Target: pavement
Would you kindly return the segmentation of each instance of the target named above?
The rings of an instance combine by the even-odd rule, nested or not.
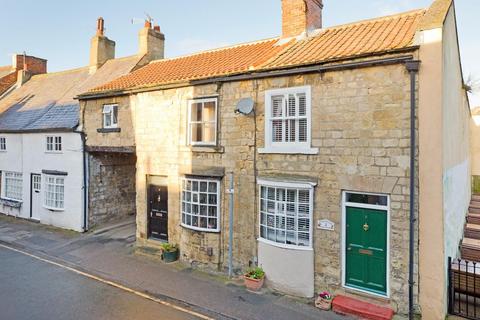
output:
[[[132,219],[84,234],[72,232],[0,215],[0,244],[31,254],[40,256],[44,259],[90,274],[106,281],[116,283],[128,289],[216,319],[235,319],[258,320],[268,319],[289,320],[301,319],[348,320],[349,318],[330,312],[321,311],[313,306],[311,301],[297,299],[266,290],[260,294],[251,293],[245,290],[239,281],[231,281],[223,276],[208,274],[191,268],[180,263],[166,264],[161,261],[158,256],[143,253],[135,248],[135,221]],[[0,268],[3,268],[4,260],[0,258]],[[4,284],[0,282],[0,290]],[[23,272],[20,268],[17,272]]]
[[[0,247],[0,319],[10,319],[23,320],[32,319],[41,320],[62,319],[66,320],[115,319],[121,320],[134,319],[152,320],[157,319],[186,320],[201,319],[194,315],[173,308],[138,296],[98,281],[93,280],[57,266],[39,260],[24,254]]]

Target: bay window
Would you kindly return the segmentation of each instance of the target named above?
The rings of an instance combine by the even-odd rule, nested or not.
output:
[[[293,247],[312,247],[312,225],[313,203],[313,185],[282,182],[274,182],[259,180],[260,194],[260,238],[268,242],[282,246]]]
[[[201,231],[216,232],[220,232],[220,180],[184,178],[182,179],[181,206],[181,225],[187,228]]]

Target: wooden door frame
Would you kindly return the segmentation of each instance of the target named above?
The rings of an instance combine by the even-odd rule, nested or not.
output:
[[[390,195],[386,194],[354,191],[342,190],[342,232],[341,236],[342,240],[341,242],[342,272],[342,287],[349,290],[357,291],[374,296],[385,298],[390,298],[390,217],[391,219],[390,210]],[[386,266],[386,294],[380,294],[366,290],[350,287],[346,283],[346,207],[351,207],[383,211],[387,216],[387,223]],[[347,193],[352,194],[368,195],[387,196],[387,204],[386,206],[347,202],[346,197]]]
[[[169,188],[168,184],[163,185],[161,184],[156,183],[147,180],[147,240],[157,241],[164,242],[168,242],[170,237],[169,236],[168,232],[169,222],[169,197],[168,188]],[[159,187],[166,187],[167,189],[167,240],[163,240],[154,238],[151,237],[151,218],[150,214],[152,209],[150,201],[151,193],[151,188],[152,186]]]
[[[40,176],[41,178],[41,174],[35,173],[31,173],[30,176],[30,219],[33,219],[33,180],[34,176]],[[41,195],[40,196],[41,198]]]

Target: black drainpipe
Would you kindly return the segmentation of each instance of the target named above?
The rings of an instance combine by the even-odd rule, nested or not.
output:
[[[416,117],[416,76],[419,70],[420,62],[421,61],[414,60],[405,62],[406,68],[410,74],[410,90],[411,94],[410,99],[410,156],[410,207],[409,243],[409,278],[408,282],[409,286],[409,320],[413,320],[414,316],[414,301],[413,297],[414,285],[414,252],[415,248],[414,244],[415,230],[415,224],[416,220],[415,213],[415,168],[416,146],[416,133],[415,129]]]
[[[75,131],[80,134],[82,141],[83,164],[83,219],[83,231],[86,232],[88,231],[88,220],[87,222],[88,216],[88,193],[87,182],[88,180],[87,163],[86,138],[86,137],[85,133],[80,131]]]

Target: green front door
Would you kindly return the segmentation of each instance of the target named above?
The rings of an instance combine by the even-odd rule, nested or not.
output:
[[[382,210],[378,210],[350,207],[346,207],[346,259],[345,282],[348,287],[361,289],[380,294],[385,295],[387,291],[386,278],[387,280],[387,212]]]

